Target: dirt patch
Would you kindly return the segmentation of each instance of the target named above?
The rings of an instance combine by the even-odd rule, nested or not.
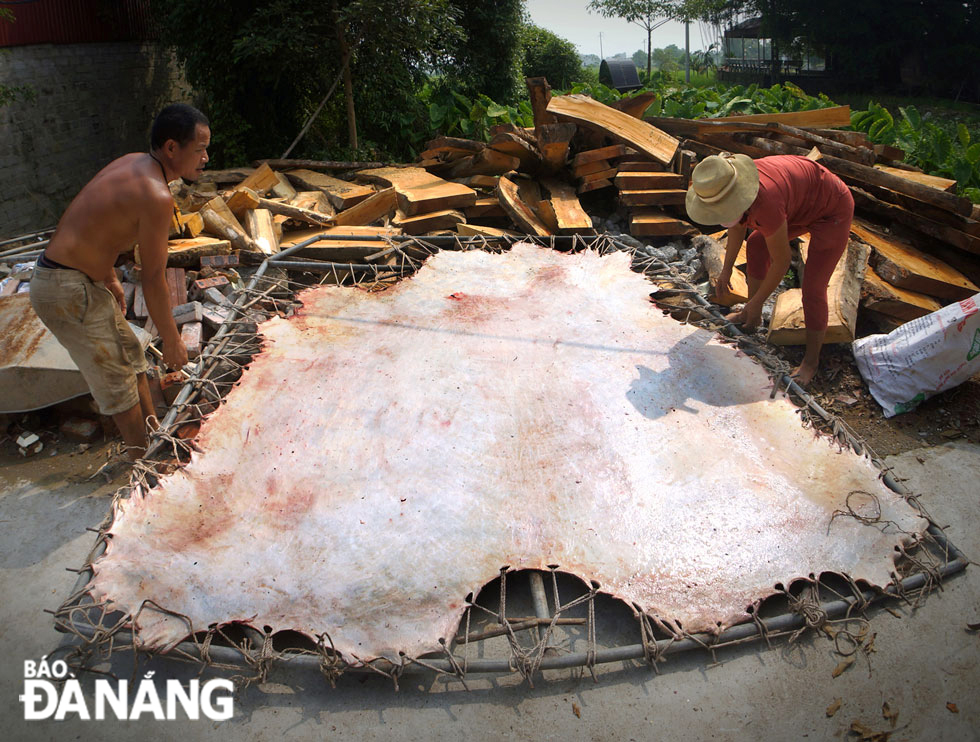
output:
[[[850,347],[844,344],[824,347],[820,371],[808,388],[823,408],[840,417],[880,456],[894,455],[925,446],[940,445],[958,439],[980,445],[980,374],[963,384],[929,399],[912,411],[886,419],[881,408],[871,395],[866,384],[858,372]],[[804,349],[787,348],[784,355],[790,363],[798,364]]]

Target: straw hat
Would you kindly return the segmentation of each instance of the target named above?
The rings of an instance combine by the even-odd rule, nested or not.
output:
[[[691,178],[691,185],[686,194],[686,209],[689,216],[695,221],[702,224],[729,224],[738,220],[754,201],[759,189],[759,176],[757,168],[752,159],[745,155],[724,153],[707,157],[694,168]]]

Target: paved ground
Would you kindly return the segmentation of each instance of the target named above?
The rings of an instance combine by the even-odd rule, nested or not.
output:
[[[966,624],[980,622],[980,567],[972,567],[949,582],[915,611],[896,605],[896,615],[877,609],[870,614],[875,651],[862,657],[836,679],[831,676],[840,659],[827,638],[811,636],[795,644],[747,645],[721,654],[713,666],[706,654],[672,656],[657,675],[645,667],[625,664],[602,666],[597,684],[579,671],[557,671],[529,686],[516,677],[473,679],[468,693],[456,683],[439,680],[404,680],[398,693],[382,678],[347,675],[332,689],[318,674],[286,666],[260,687],[251,687],[236,695],[233,719],[225,721],[25,721],[18,695],[23,692],[23,661],[42,657],[63,641],[42,609],[57,607],[73,586],[76,576],[64,568],[80,566],[95,537],[84,528],[98,525],[105,514],[111,487],[78,480],[99,462],[99,449],[75,456],[64,453],[32,460],[8,459],[0,464],[0,644],[6,652],[0,670],[0,715],[6,740],[145,740],[398,739],[591,739],[818,740],[859,739],[846,731],[855,720],[873,731],[893,730],[882,714],[883,703],[899,714],[891,740],[980,740],[980,676],[977,635]],[[941,524],[949,524],[949,538],[969,555],[980,554],[980,447],[962,443],[914,450],[887,460]],[[157,678],[192,677],[192,671],[167,663],[153,664]],[[831,718],[825,710],[839,698],[840,708]],[[126,673],[128,658],[118,658],[115,669]]]

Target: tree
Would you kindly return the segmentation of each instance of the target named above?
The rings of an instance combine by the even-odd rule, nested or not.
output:
[[[334,14],[332,0],[211,0],[208,7],[209,17],[222,19],[220,23],[202,23],[199,0],[152,0],[151,6],[161,27],[163,39],[175,48],[189,81],[200,97],[201,107],[212,121],[214,162],[228,167],[257,157],[277,156],[286,148],[343,69],[338,27],[349,49],[350,99],[356,102],[362,127],[367,140],[396,143],[404,126],[413,125],[425,114],[417,96],[432,69],[446,68],[461,37],[455,22],[457,11],[449,0],[337,0]],[[334,94],[304,141],[319,140],[323,149],[342,150],[350,115],[343,95]]]
[[[27,85],[19,86],[11,86],[0,83],[0,107],[19,100],[34,100],[35,96],[33,88]],[[4,8],[0,8],[0,22],[8,22],[12,23],[16,20],[13,13],[10,9]],[[6,53],[9,51],[3,48],[0,53]]]
[[[639,26],[647,31],[647,80],[650,76],[652,63],[652,32],[670,20],[674,16],[676,0],[590,0],[587,7],[590,11],[594,11],[607,18],[617,17]]]
[[[572,83],[580,80],[582,75],[582,64],[574,44],[541,27],[528,23],[523,26],[521,35],[523,51],[522,73],[524,77],[544,76],[554,88],[564,89],[570,87]]]
[[[519,76],[522,68],[523,0],[451,0],[461,35],[452,53],[453,57],[451,79],[464,95],[474,96],[481,93],[500,103],[515,103],[524,89],[524,82]]]

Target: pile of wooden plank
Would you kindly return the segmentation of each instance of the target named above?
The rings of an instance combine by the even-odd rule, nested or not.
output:
[[[443,136],[430,141],[416,163],[402,165],[263,160],[256,167],[206,173],[201,182],[176,194],[182,214],[175,220],[170,265],[192,269],[201,256],[234,252],[253,262],[321,231],[350,237],[315,242],[303,255],[338,262],[362,262],[378,250],[362,237],[384,234],[488,236],[529,234],[541,237],[593,233],[593,220],[581,202],[598,212],[620,209],[634,237],[673,238],[706,232],[686,218],[684,199],[692,168],[707,155],[728,151],[759,157],[775,154],[800,154],[818,160],[852,187],[857,209],[852,245],[834,287],[832,310],[843,330],[831,329],[831,338],[853,339],[858,307],[886,324],[903,322],[977,292],[980,281],[980,210],[953,192],[954,182],[926,175],[903,163],[900,149],[872,145],[863,133],[844,130],[851,123],[848,106],[809,111],[703,120],[641,117],[653,98],[649,93],[608,106],[582,95],[553,96],[544,78],[527,79],[535,126],[496,125],[486,142]],[[797,342],[801,325],[798,293],[787,292],[772,322],[773,342]],[[728,303],[744,300],[745,277],[736,270]],[[718,265],[718,254],[703,256],[706,266]]]

